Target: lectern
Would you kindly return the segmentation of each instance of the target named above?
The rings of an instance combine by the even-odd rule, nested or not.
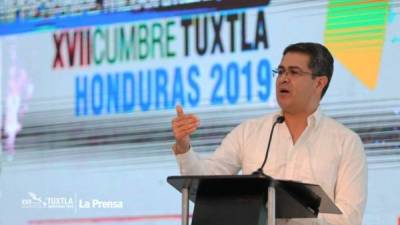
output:
[[[284,180],[277,180],[265,175],[233,175],[231,176],[171,176],[167,178],[168,183],[182,193],[182,225],[188,225],[189,221],[189,200],[195,203],[192,220],[192,225],[276,225],[276,218],[310,218],[317,217],[319,213],[324,213],[341,214],[341,212],[330,199],[320,186],[316,185]]]

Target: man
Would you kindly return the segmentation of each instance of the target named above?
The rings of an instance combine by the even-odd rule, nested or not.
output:
[[[357,134],[330,118],[324,115],[319,108],[319,104],[329,85],[333,72],[333,58],[327,48],[317,43],[299,43],[288,46],[285,50],[279,66],[275,72],[278,76],[276,80],[276,97],[282,112],[250,120],[240,124],[230,132],[210,158],[201,160],[192,149],[189,136],[199,127],[199,121],[195,115],[185,115],[181,107],[177,106],[177,117],[171,122],[176,142],[173,148],[180,167],[181,173],[185,175],[202,174],[237,174],[241,169],[243,174],[250,174],[258,169],[264,159],[266,149],[272,125],[279,116],[284,116],[284,123],[276,125],[270,148],[268,160],[264,168],[264,173],[278,179],[292,180],[320,185],[342,211],[343,215],[320,214],[318,219],[304,219],[278,220],[278,224],[318,224],[357,225],[361,224],[367,196],[367,174],[366,159],[362,143]]]

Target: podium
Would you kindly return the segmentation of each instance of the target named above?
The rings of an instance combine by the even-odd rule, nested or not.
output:
[[[167,182],[182,193],[182,225],[188,225],[189,221],[189,200],[195,203],[191,225],[276,225],[276,219],[305,218],[313,218],[317,217],[319,213],[341,214],[341,212],[323,190],[320,186],[316,185],[284,180],[276,180],[268,176],[262,175],[235,175],[219,176],[171,176],[167,178]]]

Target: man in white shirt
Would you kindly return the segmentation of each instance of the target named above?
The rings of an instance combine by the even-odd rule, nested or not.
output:
[[[321,224],[344,225],[361,225],[367,196],[367,172],[366,159],[363,145],[358,135],[334,120],[324,115],[319,108],[319,104],[327,89],[333,73],[333,58],[327,48],[320,44],[314,43],[298,43],[289,46],[284,50],[282,59],[278,68],[274,71],[277,75],[276,84],[276,98],[282,111],[270,115],[245,121],[231,131],[224,139],[212,156],[206,159],[200,159],[190,146],[190,135],[195,132],[199,125],[199,119],[194,115],[185,115],[181,107],[177,106],[177,117],[172,120],[172,127],[176,141],[173,149],[183,175],[201,175],[209,174],[218,175],[237,174],[241,169],[244,174],[250,174],[258,169],[263,162],[272,126],[279,116],[284,116],[284,123],[277,124],[272,138],[267,162],[263,169],[264,173],[278,179],[292,180],[320,185],[344,214],[338,215],[322,214],[316,219],[302,219],[278,220],[278,224]]]

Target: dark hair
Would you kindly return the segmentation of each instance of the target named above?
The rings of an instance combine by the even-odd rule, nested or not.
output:
[[[327,48],[321,44],[317,43],[297,43],[287,46],[282,54],[284,55],[289,52],[296,52],[303,53],[309,56],[310,58],[308,66],[312,71],[313,77],[322,76],[327,76],[328,80],[327,84],[323,90],[321,96],[321,100],[328,89],[333,72],[334,68],[334,60],[331,54]]]

